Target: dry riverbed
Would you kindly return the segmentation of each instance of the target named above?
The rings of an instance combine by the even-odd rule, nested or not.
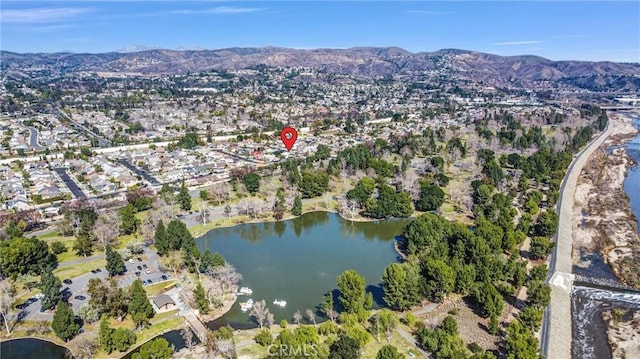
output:
[[[579,177],[575,192],[575,199],[573,211],[573,260],[576,265],[587,268],[590,264],[581,257],[580,252],[600,252],[606,262],[621,281],[635,287],[640,287],[640,273],[636,270],[640,264],[640,237],[637,230],[637,220],[629,205],[629,200],[622,186],[628,170],[636,165],[636,161],[628,155],[625,148],[617,148],[607,153],[607,148],[625,143],[637,135],[637,131],[632,125],[631,118],[620,114],[611,115],[614,128],[612,135],[592,154]]]
[[[602,318],[607,325],[607,334],[609,343],[612,350],[612,359],[640,358],[640,312],[628,313],[619,309],[602,312]],[[631,318],[624,318],[629,316]]]

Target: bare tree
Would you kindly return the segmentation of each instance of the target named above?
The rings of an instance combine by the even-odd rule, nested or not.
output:
[[[226,263],[224,266],[208,268],[205,274],[214,280],[219,281],[222,287],[225,291],[230,289],[238,283],[242,279],[242,275],[236,271],[235,267]]]
[[[111,244],[118,236],[121,223],[120,217],[114,211],[110,211],[104,213],[99,216],[95,223],[93,227],[94,238],[98,244],[102,246],[104,250],[107,245]]]
[[[174,251],[169,253],[168,255],[160,258],[161,263],[168,269],[172,271],[175,278],[184,265],[184,262],[182,256],[179,252]]]
[[[332,322],[335,322],[336,318],[337,320],[338,315],[337,311],[336,311],[332,308],[328,308],[325,313],[329,318]]]
[[[215,204],[219,205],[229,200],[231,191],[231,188],[228,182],[222,182],[224,183],[219,183],[212,186],[208,191],[209,195],[213,199]]]
[[[70,342],[70,350],[74,358],[81,359],[85,359],[92,358],[99,349],[99,343],[97,335],[89,332],[86,332],[79,335]]]
[[[198,212],[203,224],[207,223],[210,217],[210,212],[206,203],[202,202],[200,202],[198,206]]]
[[[266,304],[265,300],[261,300],[255,302],[251,311],[250,315],[255,318],[261,329],[262,328],[265,322],[265,321],[270,313],[270,312]]]
[[[228,203],[224,208],[224,212],[228,219],[229,218],[230,218],[232,211],[232,209],[230,205]]]
[[[15,286],[13,282],[8,279],[4,279],[0,281],[0,314],[2,317],[2,321],[4,322],[7,335],[11,335],[12,326],[10,326],[11,319],[10,316],[13,309],[13,302],[15,299]]]
[[[314,326],[316,326],[315,315],[315,313],[310,309],[306,309],[306,315],[308,319],[312,322],[313,322]]]
[[[340,199],[340,203],[341,213],[348,215],[351,219],[353,219],[359,208],[358,203],[354,200],[345,198]]]
[[[248,215],[249,213],[250,202],[248,198],[244,198],[237,202],[237,204],[236,207],[239,215]]]
[[[302,315],[298,309],[294,314],[293,317],[294,323],[298,325],[300,324],[302,319]]]
[[[233,340],[219,340],[217,344],[217,350],[219,354],[228,359],[236,358],[237,357],[236,352],[235,343],[234,345]]]
[[[266,321],[267,327],[271,328],[275,322],[273,313],[268,313],[266,319]]]
[[[181,335],[184,340],[186,348],[190,350],[193,345],[194,334],[190,327],[187,325],[183,325],[181,329]]]

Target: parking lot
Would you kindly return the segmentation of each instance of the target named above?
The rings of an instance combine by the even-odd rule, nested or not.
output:
[[[124,274],[115,277],[118,281],[119,287],[125,288],[131,285],[136,278],[140,278],[145,286],[150,284],[154,284],[172,279],[171,274],[160,271],[158,266],[159,258],[156,253],[146,247],[143,254],[134,256],[132,261],[130,260],[125,261],[126,270]],[[59,278],[63,281],[62,288],[63,297],[70,303],[75,313],[84,305],[88,303],[90,296],[87,290],[88,283],[90,279],[95,278],[105,279],[109,277],[106,269],[102,268],[98,271],[94,271],[72,278]],[[24,310],[24,320],[51,320],[54,312],[50,310],[41,312],[41,301],[35,296],[15,308]]]

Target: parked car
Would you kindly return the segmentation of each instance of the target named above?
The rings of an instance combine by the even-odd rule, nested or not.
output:
[[[146,269],[145,273],[148,274],[152,273],[151,272],[150,269]]]
[[[140,271],[136,271],[135,274],[136,276],[140,277],[141,276],[141,272]]]
[[[86,297],[82,295],[77,295],[73,298],[80,301],[85,300],[86,300]]]
[[[72,284],[72,280],[70,279],[67,279],[63,280],[63,283],[66,285],[70,285]]]
[[[142,264],[142,267],[145,269],[149,268],[148,267],[146,264]]]
[[[163,281],[168,279],[169,278],[165,275],[162,275],[161,278]]]
[[[142,262],[142,258],[141,257],[137,257],[138,262]]]
[[[130,258],[129,261],[130,264],[133,264],[134,263],[134,259],[132,258]]]
[[[137,268],[140,272],[142,269],[142,267],[141,266],[137,266]]]

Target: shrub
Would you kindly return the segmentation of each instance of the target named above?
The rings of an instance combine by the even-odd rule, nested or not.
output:
[[[262,346],[266,347],[272,344],[273,344],[273,338],[271,332],[267,329],[262,329],[254,338],[255,341]]]
[[[68,251],[68,248],[61,242],[57,241],[50,243],[50,248],[53,253],[53,254],[57,255]]]

